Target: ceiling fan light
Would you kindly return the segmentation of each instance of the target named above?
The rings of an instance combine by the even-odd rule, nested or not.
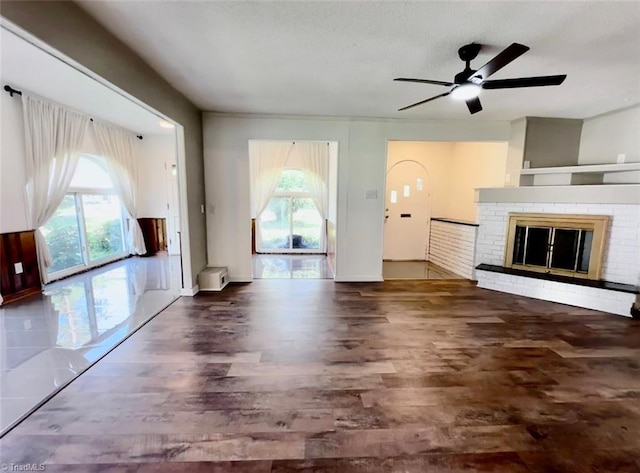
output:
[[[479,96],[481,90],[481,86],[473,83],[464,83],[454,88],[451,92],[451,97],[456,100],[467,100],[475,98]]]

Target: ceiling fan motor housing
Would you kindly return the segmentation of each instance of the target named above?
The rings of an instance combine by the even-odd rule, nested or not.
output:
[[[473,43],[462,46],[458,51],[460,59],[468,63],[469,62],[477,57],[481,49],[481,45],[476,43]]]
[[[476,43],[472,43],[463,46],[458,50],[458,54],[461,60],[465,61],[466,65],[465,69],[454,77],[454,83],[459,85],[465,83],[473,73],[477,71],[470,68],[470,61],[476,58],[479,53],[481,49],[481,45]]]
[[[459,85],[464,83],[468,81],[469,77],[474,73],[477,71],[470,68],[465,68],[463,71],[455,75],[454,79],[454,83]]]

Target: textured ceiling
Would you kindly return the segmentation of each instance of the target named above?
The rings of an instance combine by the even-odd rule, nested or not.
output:
[[[229,112],[441,119],[511,120],[524,116],[584,118],[640,103],[640,2],[522,2],[319,2],[225,2],[79,1],[80,6],[145,59],[155,69],[203,110]],[[483,111],[471,117],[464,104],[446,98],[400,113],[396,109],[447,90],[435,85],[395,83],[391,79],[399,76],[449,80],[465,66],[457,56],[457,48],[473,41],[485,46],[471,66],[477,68],[514,41],[530,46],[530,51],[494,75],[493,79],[534,75],[569,74],[560,87],[482,91]]]

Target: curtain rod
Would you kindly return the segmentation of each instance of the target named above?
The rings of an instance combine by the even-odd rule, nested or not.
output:
[[[291,143],[294,145],[297,143],[294,141]],[[325,143],[329,146],[330,144],[330,142]]]
[[[13,88],[9,85],[4,85],[4,90],[9,93],[12,98],[15,94],[19,95],[22,95],[22,91]],[[136,135],[136,137],[140,140],[144,139],[142,135]],[[93,118],[90,118],[90,121],[93,122]]]

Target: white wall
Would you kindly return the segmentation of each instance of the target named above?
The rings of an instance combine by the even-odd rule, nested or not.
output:
[[[338,179],[338,143],[332,141],[329,145],[329,164],[328,189],[327,241],[327,258],[328,264],[335,277],[335,269],[336,247],[337,243],[336,238],[338,197],[337,193]]]
[[[176,139],[173,133],[165,135],[146,135],[139,143],[138,147],[139,169],[139,181],[138,203],[139,207],[138,218],[167,218],[167,204],[170,198],[167,182],[167,175],[171,170],[172,164],[176,164]]]
[[[523,166],[524,150],[525,146],[527,121],[526,118],[521,118],[510,123],[510,136],[508,144],[505,183],[505,187],[516,187],[520,186],[520,171]]]
[[[485,121],[429,121],[371,120],[357,119],[247,116],[204,113],[203,118],[209,266],[228,266],[231,280],[251,280],[251,260],[248,146],[249,139],[280,140],[318,140],[337,141],[339,149],[338,170],[338,220],[336,281],[382,280],[382,249],[384,189],[388,140],[429,141],[507,141],[509,137],[509,123]],[[377,190],[378,199],[365,199],[366,190]]]
[[[616,163],[618,154],[626,154],[626,162],[640,162],[640,104],[634,107],[610,113],[589,119],[584,120],[580,142],[578,163],[582,165],[589,164]]]
[[[0,96],[0,111],[1,115],[0,128],[0,233],[6,233],[22,231],[31,229],[27,217],[24,187],[26,182],[24,154],[24,130],[20,97],[16,96],[12,98],[3,90]]]

